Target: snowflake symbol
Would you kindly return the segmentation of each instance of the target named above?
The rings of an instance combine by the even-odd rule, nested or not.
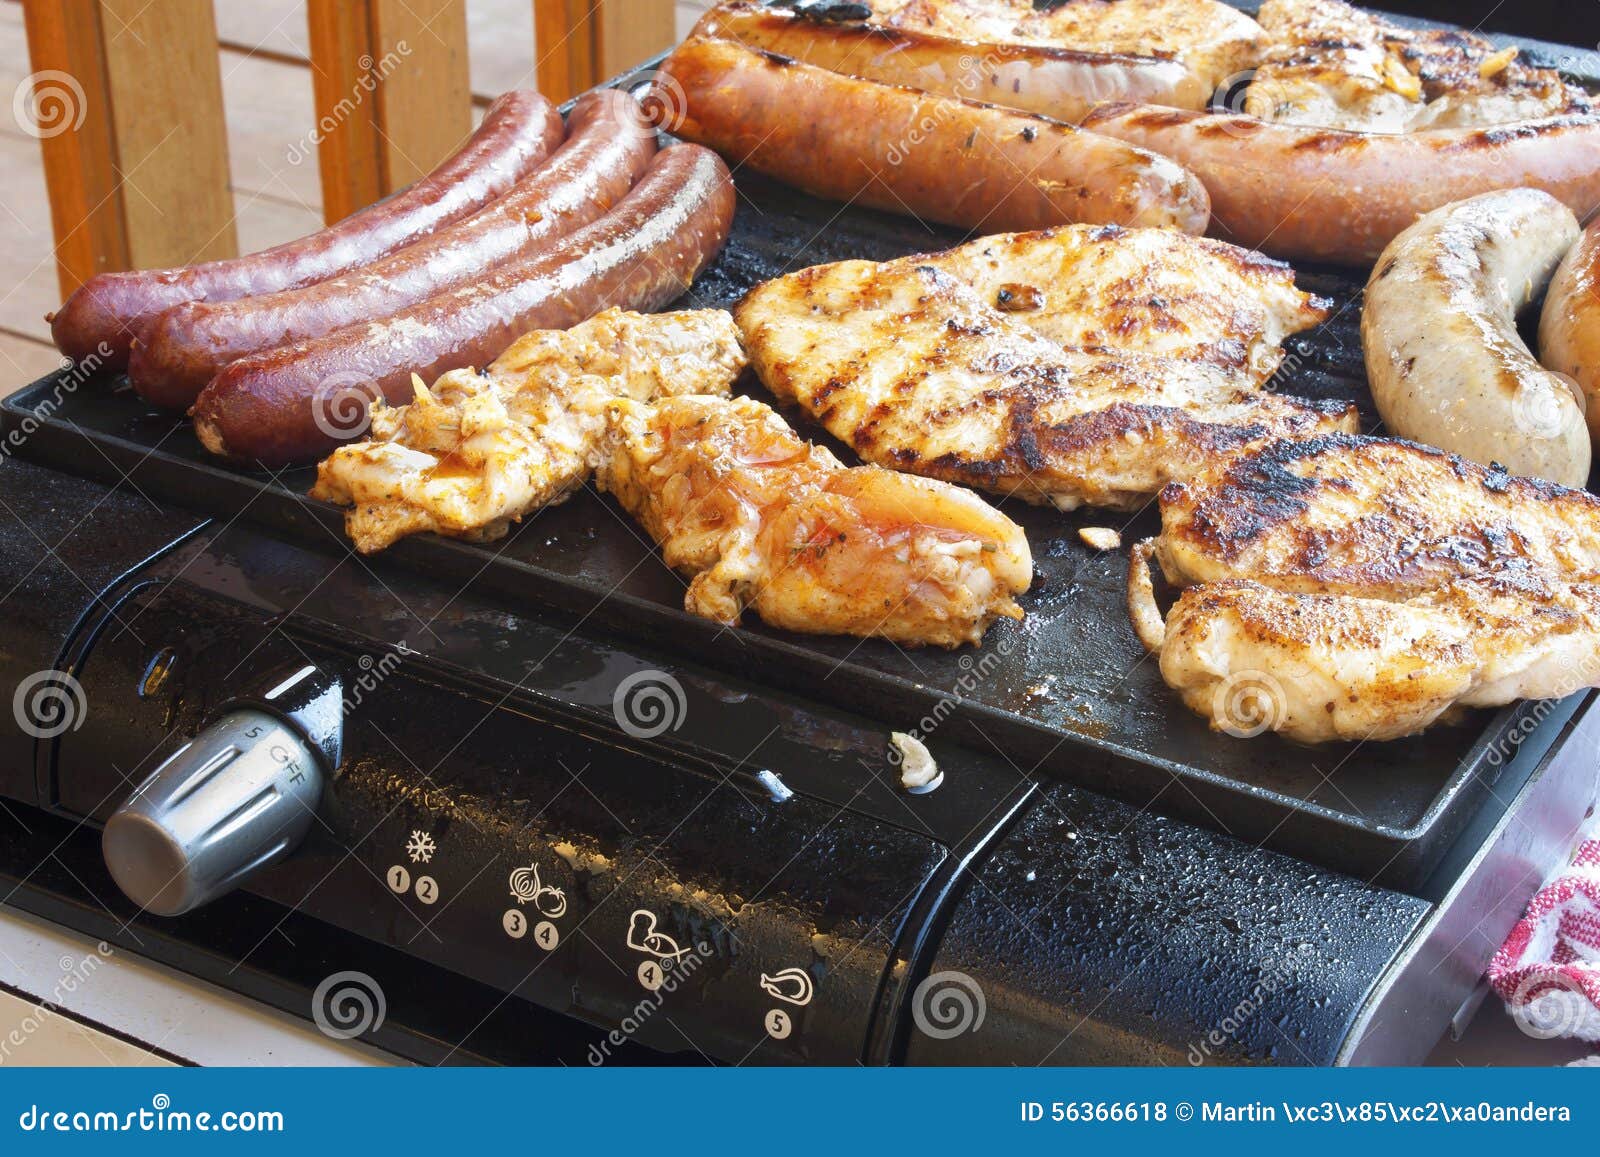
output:
[[[433,838],[426,832],[419,830],[413,830],[405,846],[405,850],[413,863],[430,863],[436,848]]]

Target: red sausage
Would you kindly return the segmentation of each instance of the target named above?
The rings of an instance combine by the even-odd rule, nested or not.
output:
[[[485,208],[373,264],[309,286],[226,302],[188,302],[162,313],[149,323],[132,351],[128,373],[138,394],[155,405],[185,409],[224,365],[241,356],[285,344],[314,338],[351,324],[381,319],[444,291],[473,283],[505,260],[549,247],[553,240],[595,220],[615,205],[641,176],[656,150],[656,135],[633,98],[618,90],[602,90],[582,96],[571,114],[567,142],[544,167]]]
[[[366,430],[368,401],[381,395],[394,405],[411,401],[413,374],[430,382],[449,370],[486,364],[517,337],[534,329],[565,329],[610,306],[643,311],[659,309],[681,295],[722,248],[732,222],[736,197],[728,170],[716,154],[695,145],[676,145],[657,154],[641,182],[605,217],[566,236],[547,251],[507,262],[479,283],[437,295],[384,321],[350,326],[320,338],[252,355],[229,364],[203,391],[193,410],[197,435],[211,452],[271,467],[317,457]]]
[[[1199,235],[1209,220],[1209,200],[1198,178],[1164,156],[1035,115],[845,75],[728,41],[695,37],[683,42],[660,66],[651,97],[666,132],[716,149],[734,165],[752,168],[815,195],[988,232],[1035,230],[1072,222],[1173,227]]]
[[[1485,192],[1518,187],[1541,188],[1566,204],[1581,220],[1600,207],[1600,112],[1581,111],[1502,125],[1381,134],[1283,124],[1230,113],[1186,111],[1127,104],[1107,104],[1082,121],[1086,129],[1166,154],[1196,173],[1208,188],[1214,211],[1212,235],[1280,258],[1366,265],[1376,260],[1388,244],[1423,213]]]
[[[76,360],[85,360],[104,343],[112,353],[97,364],[109,368],[125,367],[133,338],[144,323],[166,309],[191,300],[223,301],[310,284],[373,261],[481,208],[542,162],[562,141],[563,125],[553,105],[535,92],[508,92],[490,106],[479,129],[454,155],[408,189],[358,212],[318,233],[248,256],[171,269],[100,274],[83,284],[49,320],[58,349]]]

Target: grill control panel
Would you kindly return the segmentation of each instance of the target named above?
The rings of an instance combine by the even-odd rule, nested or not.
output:
[[[788,790],[783,766],[708,764],[676,757],[645,739],[442,685],[403,653],[369,659],[319,641],[284,637],[200,591],[176,585],[136,591],[118,613],[138,631],[106,630],[80,672],[91,702],[133,723],[110,732],[68,734],[59,742],[55,784],[64,810],[100,819],[114,876],[130,896],[156,914],[182,913],[237,886],[562,1013],[617,1031],[613,1039],[720,1061],[858,1063],[896,960],[896,946],[919,897],[952,866],[938,840]],[[323,690],[303,697],[340,722],[295,726],[311,709],[278,701],[272,679],[296,679]],[[229,693],[245,669],[271,673],[244,693]],[[160,736],[172,728],[194,736],[161,753]],[[147,776],[131,794],[118,781],[130,766]],[[611,1037],[602,1037],[589,1060],[604,1063]]]

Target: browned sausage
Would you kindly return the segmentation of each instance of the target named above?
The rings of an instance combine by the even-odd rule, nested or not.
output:
[[[98,364],[122,369],[139,329],[156,314],[189,300],[222,301],[310,284],[371,262],[483,207],[544,160],[563,138],[562,119],[550,103],[535,92],[505,93],[489,108],[480,127],[460,149],[426,177],[396,195],[364,209],[319,232],[252,255],[171,269],[100,274],[85,282],[49,320],[58,349],[78,361],[86,358],[103,344],[113,352]]]
[[[1282,258],[1368,264],[1421,214],[1465,198],[1500,189],[1532,186],[1563,201],[1581,220],[1600,207],[1600,113],[1575,113],[1493,127],[1440,129],[1388,135],[1271,123],[1248,116],[1115,104],[1094,111],[1082,122],[1088,129],[1167,154],[1197,173],[1212,195],[1214,235]]]
[[[1198,179],[1169,159],[1038,116],[851,77],[721,40],[691,37],[663,62],[650,98],[652,110],[671,133],[717,148],[735,167],[746,165],[813,194],[990,232],[1031,230],[1077,222],[1176,227],[1191,233],[1204,232],[1209,214],[1208,198]]]
[[[145,400],[166,407],[187,408],[222,366],[245,354],[319,336],[350,324],[383,318],[444,291],[482,279],[486,271],[515,256],[528,253],[600,217],[621,199],[645,170],[656,149],[656,133],[644,120],[637,102],[618,90],[602,90],[582,96],[570,116],[567,142],[547,164],[484,209],[372,264],[310,286],[226,302],[189,302],[162,313],[148,324],[131,353],[128,371],[133,386]]]
[[[802,13],[739,0],[713,9],[698,23],[693,34],[734,41],[753,49],[767,50],[834,71],[888,84],[903,85],[945,96],[983,101],[1067,121],[1077,121],[1095,105],[1108,101],[1135,101],[1184,108],[1205,108],[1215,87],[1178,60],[1118,53],[1087,52],[1049,45],[975,43],[918,31],[865,22],[838,23],[808,18]]]
[[[720,250],[731,226],[736,195],[726,167],[712,151],[684,144],[658,153],[640,183],[605,217],[568,235],[545,253],[508,262],[478,284],[440,294],[385,321],[351,326],[317,339],[252,355],[226,366],[200,396],[193,410],[197,435],[211,452],[272,466],[317,457],[366,430],[368,401],[380,395],[396,405],[411,401],[413,374],[430,382],[448,370],[484,364],[529,329],[565,329],[609,306],[645,311],[659,309],[680,295]]]

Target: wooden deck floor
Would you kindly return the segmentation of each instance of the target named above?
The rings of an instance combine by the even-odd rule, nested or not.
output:
[[[290,163],[291,149],[313,123],[304,3],[296,0],[216,0],[235,212],[241,252],[261,249],[315,230],[322,225],[319,182],[314,160]],[[52,253],[52,235],[39,144],[9,116],[10,98],[30,72],[20,0],[0,0],[0,95],[7,111],[0,115],[0,395],[26,384],[60,363],[43,316],[61,300]],[[486,98],[510,88],[532,85],[535,51],[531,0],[468,0],[470,58],[474,93]],[[683,36],[710,0],[678,0],[678,35]]]

